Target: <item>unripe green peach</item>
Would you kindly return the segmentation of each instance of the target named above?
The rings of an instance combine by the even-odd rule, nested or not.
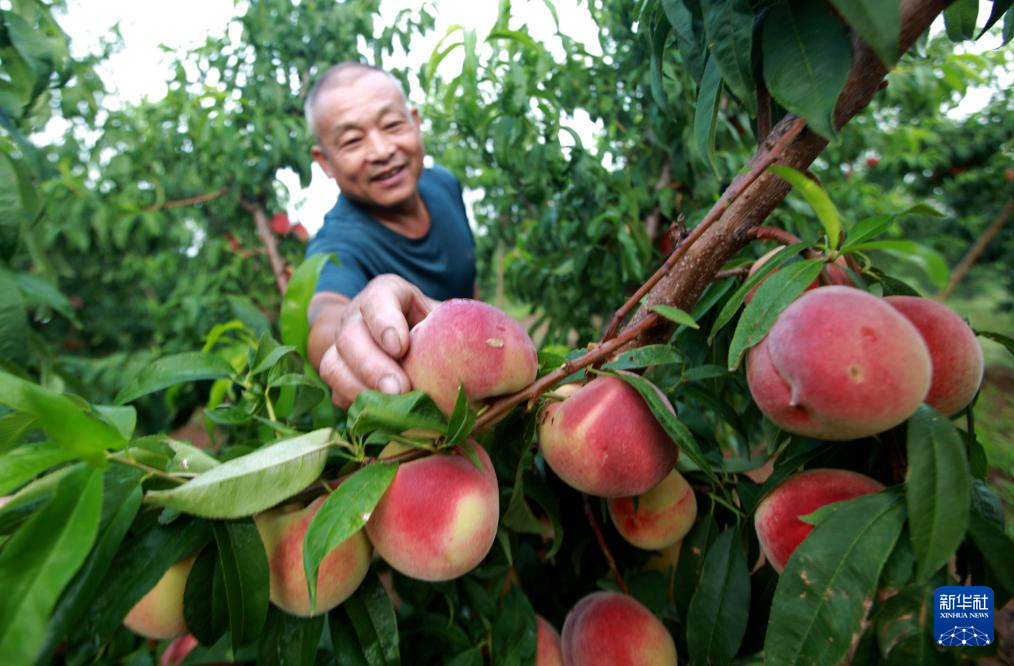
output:
[[[495,473],[488,454],[472,440],[462,446],[469,446],[481,462],[482,469],[478,469],[459,446],[453,453],[442,453],[400,464],[394,479],[368,520],[366,530],[378,554],[396,570],[412,578],[430,581],[445,581],[461,576],[479,564],[489,551],[496,536],[499,508],[499,491]],[[398,451],[398,446],[389,445],[380,457],[389,457]]]
[[[565,483],[585,493],[603,497],[620,497],[642,494],[656,486],[674,468],[679,452],[678,446],[668,436],[636,389],[619,378],[604,376],[593,380],[565,400],[548,404],[539,415],[538,436],[540,448],[547,463]],[[659,392],[666,405],[672,407]]]
[[[647,550],[659,550],[679,542],[688,533],[696,519],[697,503],[693,490],[682,475],[674,469],[655,487],[636,498],[626,497],[608,499],[607,504],[609,513],[614,525],[623,538],[636,547]]]
[[[536,615],[537,629],[537,646],[535,666],[564,666],[561,649],[561,642],[560,635],[552,625],[540,615]]]
[[[877,481],[859,473],[840,469],[814,469],[795,474],[781,483],[762,500],[755,513],[755,527],[762,550],[774,569],[780,573],[794,551],[812,530],[814,526],[800,520],[798,516],[805,516],[828,504],[878,492],[885,487]]]
[[[323,558],[318,569],[315,610],[311,613],[303,556],[303,542],[309,524],[325,499],[322,495],[305,508],[289,505],[257,515],[254,520],[268,556],[270,579],[270,599],[277,606],[289,614],[305,617],[325,613],[343,602],[358,588],[368,571],[371,555],[370,545],[362,529],[338,545]]]
[[[564,624],[561,640],[564,665],[573,666],[676,666],[677,654],[672,637],[662,622],[650,611],[632,597],[614,592],[595,592],[581,599],[568,614]]]
[[[855,439],[879,433],[903,422],[919,407],[929,390],[931,367],[928,349],[916,328],[885,301],[859,289],[831,285],[807,292],[783,311],[765,338],[748,353],[747,376],[752,396],[764,414],[782,429],[792,433],[828,440]]]
[[[489,397],[510,393],[522,389],[534,381],[538,368],[536,349],[528,334],[519,323],[497,308],[479,301],[467,299],[451,299],[440,304],[421,322],[411,329],[409,350],[403,360],[402,365],[414,388],[425,391],[446,415],[453,411],[460,383],[473,403]]]
[[[954,415],[968,405],[977,393],[983,377],[984,367],[983,352],[972,329],[952,310],[943,304],[927,298],[908,296],[891,296],[884,299],[908,319],[918,330],[927,345],[932,362],[932,379],[925,402],[947,416]]]
[[[124,625],[134,633],[155,640],[166,640],[176,638],[187,633],[183,612],[183,597],[187,579],[197,556],[193,556],[171,565],[153,588],[148,591],[133,607],[124,619]]]

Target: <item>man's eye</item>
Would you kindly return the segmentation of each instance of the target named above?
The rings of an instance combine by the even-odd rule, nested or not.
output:
[[[402,127],[404,123],[401,121],[396,121],[386,124],[385,129],[389,131],[393,131],[398,129]]]
[[[359,137],[352,137],[342,140],[340,143],[340,147],[345,148],[352,147],[356,145],[360,142],[361,138]]]

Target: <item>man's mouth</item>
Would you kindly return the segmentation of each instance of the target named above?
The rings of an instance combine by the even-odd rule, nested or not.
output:
[[[371,177],[371,181],[377,182],[381,182],[389,180],[395,177],[403,171],[406,165],[400,165],[379,173]]]

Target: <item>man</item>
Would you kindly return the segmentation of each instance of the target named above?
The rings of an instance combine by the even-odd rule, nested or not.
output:
[[[308,355],[321,376],[331,387],[335,405],[346,408],[361,390],[374,389],[393,394],[412,389],[398,361],[408,351],[409,327],[422,319],[440,299],[474,296],[475,273],[474,244],[457,181],[443,168],[423,169],[424,150],[418,110],[409,108],[398,81],[382,69],[358,63],[343,63],[327,70],[306,97],[306,118],[317,142],[311,150],[313,158],[341,189],[341,196],[308,248],[308,254],[335,252],[341,265],[326,265],[309,308]]]

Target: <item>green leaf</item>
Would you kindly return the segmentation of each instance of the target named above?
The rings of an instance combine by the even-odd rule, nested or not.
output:
[[[717,122],[717,117],[721,95],[722,81],[720,72],[715,58],[711,57],[707,61],[699,87],[694,117],[692,134],[693,138],[693,146],[700,159],[707,164],[717,173],[717,162],[715,154],[715,142]]]
[[[1006,12],[1002,34],[1002,44],[1005,45],[1014,37],[1014,12]]]
[[[61,592],[84,562],[94,542],[98,528],[102,501],[102,473],[98,470],[85,468],[64,478],[59,484],[53,497],[44,508],[27,521],[5,544],[0,554],[0,588],[5,592],[0,597],[0,652],[8,663],[23,664],[32,663],[44,643],[49,616]]]
[[[359,393],[348,411],[348,431],[353,436],[361,436],[371,431],[381,429],[397,433],[413,429],[444,434],[447,429],[445,417],[426,394],[419,390],[397,395],[387,395],[377,391],[367,390]]]
[[[72,454],[64,448],[52,442],[39,442],[26,444],[16,448],[0,457],[0,495],[6,495],[50,468],[73,458]]]
[[[846,28],[820,3],[803,0],[793,0],[787,3],[775,5],[765,20],[762,37],[763,67],[764,79],[773,98],[785,108],[805,119],[812,129],[827,138],[834,138],[835,130],[832,115],[838,96],[845,84],[851,67],[851,46]]]
[[[27,312],[21,293],[18,289],[12,275],[6,271],[0,270],[0,357],[11,359],[23,359],[28,346],[29,328]]]
[[[773,274],[762,284],[746,307],[733,335],[728,354],[728,368],[731,372],[737,369],[746,351],[764,338],[779,316],[819,275],[824,263],[820,260],[813,259],[794,263]]]
[[[502,598],[493,623],[491,656],[493,666],[518,666],[532,664],[536,659],[537,624],[533,607],[519,586],[513,586]]]
[[[73,323],[77,324],[78,320],[68,299],[58,288],[43,278],[35,274],[22,272],[14,275],[14,281],[28,304],[45,306],[56,311]]]
[[[1014,355],[1014,338],[997,332],[980,330],[975,330],[976,335],[993,341],[1003,346],[1010,354]]]
[[[638,375],[627,373],[608,373],[621,379],[634,387],[646,402],[655,417],[671,439],[680,445],[682,454],[686,454],[711,480],[717,482],[716,476],[691,432],[670,410],[669,405],[659,394],[655,386]]]
[[[332,432],[330,428],[325,428],[268,445],[248,454],[228,461],[203,473],[190,481],[173,489],[148,492],[146,500],[188,514],[209,518],[227,519],[245,517],[267,509],[294,495],[315,481],[320,475],[325,465]]]
[[[699,585],[706,555],[718,535],[718,529],[712,513],[705,513],[703,504],[699,508],[699,518],[684,539],[677,562],[675,576],[673,585],[675,590],[696,590]],[[689,622],[689,608],[692,598],[691,594],[677,594],[675,596],[679,617],[685,622]]]
[[[795,190],[801,194],[813,209],[821,223],[828,240],[829,247],[833,250],[837,250],[841,229],[841,225],[838,213],[833,203],[827,193],[822,187],[802,173],[786,166],[772,165],[769,170],[789,182]]]
[[[662,7],[677,37],[677,42],[680,54],[694,80],[700,83],[705,67],[705,61],[707,54],[702,10],[698,0],[661,0]]]
[[[975,507],[970,515],[968,533],[976,547],[982,555],[989,572],[991,579],[982,583],[992,587],[996,595],[995,601],[999,607],[1014,594],[1014,569],[1011,565],[1010,555],[1014,550],[1014,540],[985,516]]]
[[[285,356],[296,351],[295,347],[288,345],[280,345],[271,337],[269,332],[265,332],[261,337],[258,343],[256,354],[250,370],[251,374],[258,374],[271,369]]]
[[[487,41],[506,40],[515,42],[526,48],[537,51],[538,47],[529,35],[519,31],[504,29],[491,30],[487,37]]]
[[[718,332],[731,321],[749,293],[763,280],[771,273],[781,266],[802,250],[809,247],[808,243],[801,242],[783,248],[776,253],[757,270],[755,274],[751,276],[741,284],[723,306],[709,335],[708,343],[712,344]]]
[[[116,471],[126,469],[121,467],[107,470],[104,478],[103,513],[108,513],[108,518],[103,517],[96,543],[82,566],[64,592],[48,624],[46,637],[36,663],[43,664],[50,662],[55,651],[90,608],[92,600],[99,591],[101,582],[141,506],[142,492],[139,484],[141,473],[134,469],[118,475]]]
[[[649,66],[650,76],[649,81],[651,93],[656,105],[661,109],[668,108],[668,103],[663,78],[663,69],[671,27],[667,21],[656,21],[651,32],[651,44],[652,48]]]
[[[651,366],[672,364],[681,361],[681,356],[677,350],[666,344],[655,344],[637,348],[621,353],[615,360],[602,366],[605,370],[622,370],[642,368]]]
[[[918,664],[928,666],[954,664],[953,660],[939,650],[934,639],[934,588],[923,582],[906,586],[901,592],[887,600],[877,617],[876,632],[878,645],[886,666]]]
[[[279,319],[279,327],[283,344],[293,347],[298,350],[303,359],[307,358],[307,339],[310,329],[307,313],[320,274],[327,261],[331,260],[338,264],[337,258],[330,254],[315,254],[306,259],[294,272],[282,301]]]
[[[341,605],[339,609],[330,614],[332,630],[340,623],[354,632],[354,641],[350,643],[346,641],[341,645],[335,640],[336,656],[339,664],[344,663],[338,653],[353,652],[358,654],[359,659],[351,663],[363,663],[369,666],[396,666],[400,664],[399,638],[397,618],[390,599],[375,573],[371,571],[355,593]]]
[[[750,606],[750,577],[745,554],[741,548],[738,529],[730,529],[720,534],[708,550],[704,561],[699,584],[693,594],[688,611],[687,642],[691,658],[696,663],[729,664],[737,652],[745,634]]]
[[[311,610],[315,607],[317,574],[321,561],[335,548],[364,527],[369,517],[393,480],[398,468],[398,464],[374,463],[360,469],[346,479],[328,496],[314,516],[307,528],[303,548],[303,564],[309,591]]]
[[[674,306],[662,304],[652,307],[651,310],[676,323],[697,330],[700,328],[698,324],[692,315]]]
[[[324,615],[306,618],[292,616],[272,606],[258,646],[258,666],[313,666],[323,628]]]
[[[775,594],[764,649],[766,661],[780,665],[841,663],[858,637],[857,632],[873,604],[880,573],[902,531],[905,518],[904,503],[898,494],[889,491],[852,499],[834,512],[797,547],[781,575]]]
[[[834,7],[845,20],[877,54],[885,65],[889,68],[897,62],[900,31],[900,0],[831,0]]]
[[[222,568],[219,564],[217,547],[208,546],[200,552],[188,576],[184,592],[184,618],[189,630],[202,644],[211,645],[217,642],[229,628],[230,618],[228,596],[226,592]]]
[[[949,273],[947,262],[940,253],[928,247],[912,241],[900,240],[882,240],[860,243],[851,247],[851,251],[874,250],[883,250],[899,258],[910,262],[922,269],[927,275],[935,286],[942,288],[947,284]]]
[[[0,239],[10,242],[16,241],[20,222],[25,216],[18,185],[18,178],[14,163],[6,152],[0,154]]]
[[[116,404],[121,405],[143,396],[176,384],[212,379],[226,378],[232,375],[233,370],[229,363],[216,354],[200,352],[186,352],[160,358],[150,364],[121,389],[114,400]]]
[[[121,449],[128,442],[112,425],[82,410],[78,403],[66,396],[53,393],[37,385],[0,371],[0,404],[5,404],[13,409],[40,417],[39,423],[57,443],[66,448],[76,456],[100,465],[104,460],[106,449]]]
[[[848,229],[846,236],[846,241],[841,248],[842,253],[850,250],[852,246],[857,245],[870,240],[884,234],[891,228],[895,221],[895,217],[888,215],[881,215],[863,219]]]
[[[979,0],[956,0],[944,10],[944,19],[946,32],[950,40],[955,43],[970,39],[974,36],[979,7]]]
[[[909,420],[907,438],[908,469],[905,484],[910,533],[917,561],[917,573],[919,581],[925,581],[949,560],[963,539],[967,528],[971,495],[971,478],[964,442],[954,426],[947,418],[924,404]]]
[[[11,412],[0,417],[0,454],[5,454],[20,443],[25,434],[34,429],[40,427],[38,416],[21,412]]]
[[[456,402],[447,426],[447,445],[457,444],[465,440],[471,432],[477,418],[477,412],[471,407],[463,385],[459,385]]]
[[[228,607],[232,640],[234,650],[254,640],[263,628],[267,615],[269,603],[269,576],[267,555],[257,529],[251,520],[243,521],[215,522],[213,527]]]
[[[754,12],[748,0],[701,0],[706,35],[711,56],[716,62],[726,85],[741,102],[751,118],[757,115],[756,102],[756,89],[751,58],[754,22]]]

